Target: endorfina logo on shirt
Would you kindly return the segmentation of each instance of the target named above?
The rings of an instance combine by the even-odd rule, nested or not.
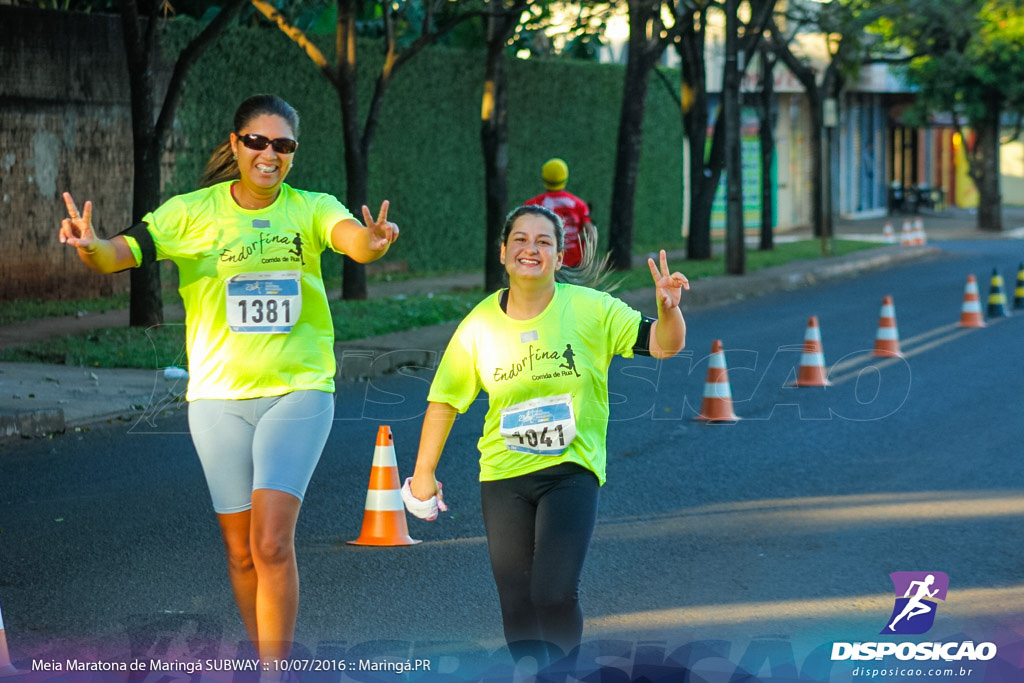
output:
[[[887,625],[880,633],[909,635],[926,633],[932,627],[936,614],[938,600],[945,601],[949,583],[948,576],[942,572],[915,572],[903,571],[890,574],[895,593],[895,604]]]
[[[284,263],[297,263],[305,265],[303,255],[303,242],[301,236],[298,232],[292,233],[293,237],[283,234],[274,235],[260,232],[256,237],[245,242],[239,246],[231,248],[226,247],[221,250],[219,258],[222,263],[247,263],[251,259],[255,259],[258,264]],[[265,219],[253,219],[251,226],[257,230],[265,230],[270,228],[270,221]],[[279,253],[281,247],[287,248],[283,254]]]
[[[513,380],[525,374],[533,381],[573,376],[580,377],[580,372],[576,369],[575,353],[570,343],[566,343],[564,349],[554,349],[546,348],[530,343],[524,356],[503,367],[495,367],[493,374],[493,381],[500,382]]]

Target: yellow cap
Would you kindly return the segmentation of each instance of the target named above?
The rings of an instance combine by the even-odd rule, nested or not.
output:
[[[568,177],[568,166],[561,158],[553,158],[544,163],[542,170],[542,178],[546,188],[549,190],[562,190],[566,185]]]

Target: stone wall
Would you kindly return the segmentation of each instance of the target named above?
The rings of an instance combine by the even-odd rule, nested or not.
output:
[[[60,193],[70,191],[81,206],[86,199],[94,202],[94,224],[101,235],[112,235],[129,224],[132,180],[132,141],[127,73],[118,17],[0,6],[0,255],[0,301],[29,298],[48,299],[78,299],[128,290],[128,275],[103,276],[91,273],[79,260],[74,250],[57,243],[60,219],[66,215]]]

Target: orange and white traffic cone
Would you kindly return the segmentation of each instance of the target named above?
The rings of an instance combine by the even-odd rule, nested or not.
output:
[[[974,274],[969,274],[967,279],[959,324],[960,327],[974,328],[981,328],[986,326],[982,316],[982,310],[979,295],[978,285]]]
[[[883,299],[873,353],[874,356],[902,356],[900,347],[898,330],[894,308],[893,298],[887,295]]]
[[[806,331],[798,374],[793,386],[802,387],[815,387],[830,386],[831,382],[827,378],[821,336],[817,316],[811,316]]]
[[[392,434],[389,426],[383,425],[379,427],[368,489],[364,509],[364,515],[360,537],[348,543],[357,545],[388,546],[412,545],[421,542],[410,538],[407,523],[405,506],[401,497],[401,485],[398,471]]]
[[[919,217],[914,220],[914,242],[915,246],[923,246],[927,244],[927,239],[923,219]]]
[[[883,239],[885,243],[892,244],[896,244],[896,239],[894,229],[891,221],[887,221],[884,225],[883,230]]]
[[[2,611],[0,611],[0,678],[21,674],[13,665],[11,661],[7,644],[6,637],[5,628],[2,615]]]
[[[694,419],[709,422],[734,422],[740,419],[733,411],[731,389],[729,382],[725,357],[720,340],[713,340],[707,375],[700,412]]]
[[[901,246],[915,246],[915,239],[911,223],[909,219],[903,221],[901,233],[901,240],[900,242]]]

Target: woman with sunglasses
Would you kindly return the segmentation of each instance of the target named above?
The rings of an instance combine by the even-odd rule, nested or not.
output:
[[[293,538],[301,502],[332,425],[335,366],[333,326],[321,273],[321,254],[328,248],[365,263],[383,256],[400,231],[387,217],[388,202],[384,202],[376,219],[363,207],[364,226],[331,195],[296,190],[284,183],[295,157],[299,122],[296,110],[276,96],[260,95],[245,100],[235,114],[233,131],[212,155],[198,191],[173,197],[126,231],[110,239],[100,239],[92,229],[92,203],[86,201],[81,212],[69,193],[63,194],[69,216],[62,221],[59,237],[92,269],[109,273],[168,258],[179,267],[180,290],[186,309],[186,346],[189,360],[188,413],[190,432],[206,477],[224,541],[230,582],[247,632],[265,666],[264,676],[273,679],[280,670],[274,663],[288,657],[294,634],[299,586]]]
[[[609,365],[614,355],[671,357],[684,347],[686,327],[680,308],[681,290],[690,286],[682,273],[669,273],[665,251],[660,252],[660,267],[649,259],[657,300],[658,320],[648,319],[618,299],[593,289],[566,283],[580,280],[578,269],[563,267],[565,233],[560,217],[544,207],[526,205],[508,214],[499,255],[507,273],[509,286],[485,299],[463,320],[447,348],[431,385],[414,474],[402,492],[410,512],[430,521],[444,505],[434,474],[457,413],[465,412],[483,389],[489,398],[479,450],[482,509],[492,569],[499,596],[505,639],[516,662],[531,656],[540,669],[573,652],[581,640],[583,618],[577,592],[583,563],[596,521],[598,490],[605,480]],[[582,269],[591,269],[585,251]]]

